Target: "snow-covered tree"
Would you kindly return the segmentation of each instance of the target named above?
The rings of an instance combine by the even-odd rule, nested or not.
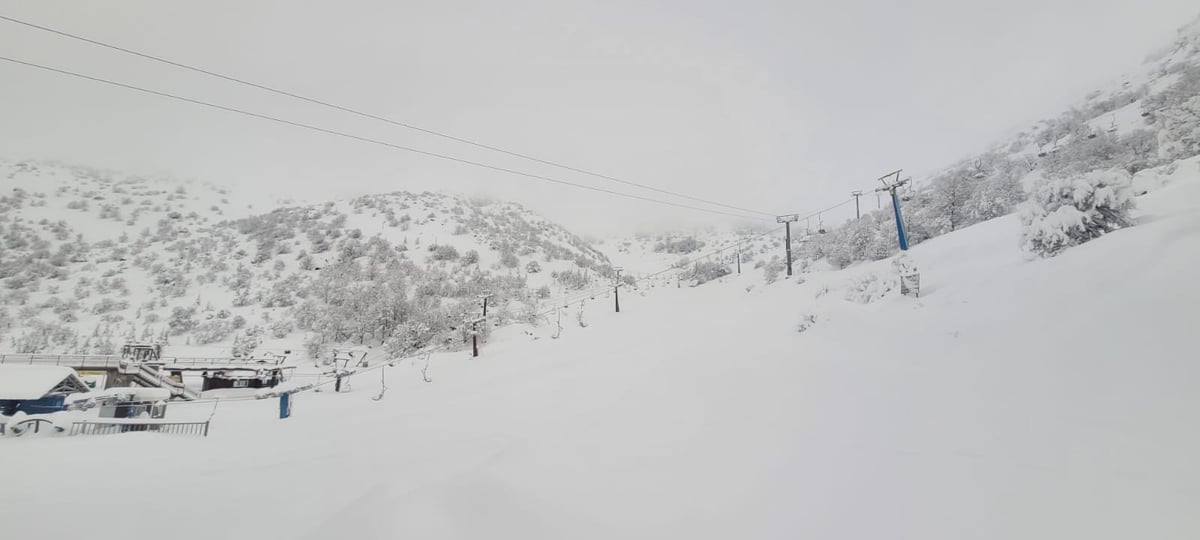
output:
[[[1023,225],[1022,244],[1027,251],[1045,257],[1053,256],[1065,249],[1097,238],[1112,231],[1132,225],[1130,214],[1135,205],[1131,188],[1131,176],[1123,169],[1095,171],[1072,177],[1048,179],[1039,184],[1022,210],[1021,219]]]

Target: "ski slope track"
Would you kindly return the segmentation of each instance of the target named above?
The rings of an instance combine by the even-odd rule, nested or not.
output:
[[[0,513],[5,538],[145,538],[167,534],[173,538],[691,538],[996,538],[1200,538],[1199,368],[1193,355],[1200,289],[1194,284],[1200,249],[1200,168],[1191,160],[1160,189],[1138,198],[1140,223],[1046,260],[1028,260],[1018,247],[1017,217],[996,219],[925,242],[911,252],[922,270],[923,292],[918,300],[890,292],[870,304],[844,300],[854,280],[891,269],[887,261],[798,276],[765,286],[755,272],[694,288],[662,287],[624,292],[619,315],[604,295],[585,305],[583,329],[574,307],[564,313],[562,337],[553,340],[554,324],[497,331],[478,360],[460,352],[434,355],[425,384],[419,359],[386,369],[388,393],[378,402],[379,372],[352,378],[350,393],[298,393],[292,419],[278,420],[275,400],[205,404],[171,403],[170,418],[214,420],[208,438],[175,438],[145,432],[111,436],[6,439],[0,443]],[[800,333],[797,327],[810,315],[816,322]]]

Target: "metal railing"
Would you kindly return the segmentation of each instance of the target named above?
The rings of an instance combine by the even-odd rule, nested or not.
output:
[[[119,356],[111,355],[48,355],[26,354],[0,354],[0,364],[35,365],[47,365],[80,368],[88,367],[104,369],[114,369],[118,367],[121,359]]]
[[[164,388],[171,390],[172,396],[178,396],[190,400],[200,399],[200,394],[189,388],[183,383],[172,378],[156,366],[139,365],[135,375],[140,383],[146,386]]]
[[[27,354],[0,354],[0,364],[31,365],[45,365],[78,368],[107,369],[118,369],[123,359],[118,355],[49,355]],[[137,364],[171,366],[245,366],[278,365],[278,362],[272,359],[233,358],[229,357],[164,357],[156,360],[146,361],[131,361]]]
[[[199,422],[100,422],[85,421],[73,423],[69,435],[102,435],[132,432],[154,432],[175,435],[200,436],[207,437],[209,426],[209,421]]]

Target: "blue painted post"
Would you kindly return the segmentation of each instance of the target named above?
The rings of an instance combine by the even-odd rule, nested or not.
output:
[[[908,243],[907,236],[901,211],[900,200],[896,189],[894,188],[889,190],[892,199],[899,242],[900,249],[903,251],[908,251]]]
[[[280,419],[285,419],[290,417],[291,413],[291,404],[290,393],[284,393],[280,395],[280,410],[279,414]]]

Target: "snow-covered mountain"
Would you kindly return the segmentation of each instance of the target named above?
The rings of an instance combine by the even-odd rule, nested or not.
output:
[[[238,193],[210,184],[163,178],[141,178],[53,163],[0,162],[6,192],[0,199],[0,282],[0,329],[11,352],[108,353],[125,340],[165,340],[178,351],[182,345],[205,345],[219,349],[211,354],[246,353],[265,341],[294,348],[305,339],[328,343],[349,340],[383,342],[405,327],[410,347],[445,339],[462,315],[475,309],[480,292],[493,292],[493,320],[500,324],[554,297],[589,288],[611,273],[608,258],[581,238],[516,204],[433,193],[390,193],[308,206],[285,206],[260,214],[266,203],[248,204]]]
[[[1033,123],[1030,128],[989,146],[985,151],[941,168],[919,163],[906,164],[910,169],[938,171],[932,174],[915,178],[900,190],[909,242],[914,245],[962,228],[1013,213],[1037,185],[1058,178],[1073,178],[1098,170],[1117,170],[1129,175],[1135,194],[1161,187],[1163,175],[1172,176],[1174,164],[1200,154],[1200,17],[1181,28],[1170,45],[1148,56],[1144,64],[1093,91],[1061,115]],[[817,217],[793,227],[793,252],[800,267],[842,267],[890,257],[898,251],[895,223],[889,203],[876,207],[863,198],[863,217],[856,220],[853,206]],[[613,257],[669,264],[694,265],[696,254],[753,237],[748,231],[677,231],[609,243],[618,246]],[[769,281],[779,274],[784,263],[781,234],[750,240],[745,252]],[[697,273],[695,268],[680,275],[691,277]]]
[[[760,274],[730,276],[698,288],[645,288],[623,297],[620,314],[606,304],[578,308],[582,321],[536,327],[531,334],[498,329],[481,360],[453,351],[356,373],[348,392],[297,393],[293,418],[279,421],[277,400],[171,403],[168,419],[213,422],[206,440],[139,434],[1,442],[8,467],[0,467],[0,496],[0,507],[22,517],[5,525],[13,538],[57,538],[76,534],[80,523],[104,523],[129,510],[128,497],[96,497],[97,479],[73,466],[82,454],[115,470],[170,470],[170,481],[143,480],[136,485],[160,496],[138,499],[138,518],[121,521],[124,536],[149,537],[168,529],[176,539],[211,539],[212,527],[191,526],[199,508],[245,538],[980,538],[1194,538],[1200,535],[1196,419],[1200,414],[1199,365],[1191,357],[1200,291],[1194,284],[1200,244],[1200,166],[1195,159],[1178,164],[1159,189],[1138,198],[1139,223],[1049,259],[1029,260],[1016,241],[1022,226],[1015,215],[972,225],[915,246],[910,255],[922,262],[922,296],[900,297],[889,260],[764,284]]]

